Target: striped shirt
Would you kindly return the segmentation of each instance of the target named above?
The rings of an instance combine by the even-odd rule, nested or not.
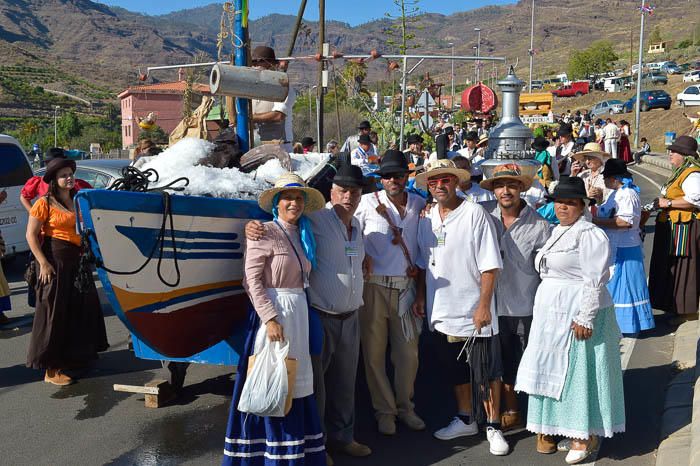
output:
[[[362,263],[365,253],[359,221],[353,216],[352,221],[352,239],[348,242],[347,229],[336,213],[331,204],[327,203],[325,208],[309,214],[317,246],[316,255],[318,266],[311,271],[309,295],[311,306],[328,313],[335,314],[343,314],[357,310],[363,303],[363,282]]]

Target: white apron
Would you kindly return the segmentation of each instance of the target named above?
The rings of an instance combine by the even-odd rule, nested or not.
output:
[[[309,324],[307,299],[303,289],[299,288],[268,288],[266,291],[278,313],[277,322],[282,326],[285,340],[289,342],[290,347],[288,357],[297,360],[297,368],[293,398],[302,398],[313,394],[313,378],[309,346]],[[254,354],[258,353],[262,348],[267,337],[266,327],[263,323],[257,331],[254,349]]]

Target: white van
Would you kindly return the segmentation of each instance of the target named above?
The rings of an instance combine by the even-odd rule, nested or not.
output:
[[[5,192],[7,196],[0,204],[0,230],[6,245],[6,256],[11,256],[15,254],[28,251],[29,249],[26,239],[26,231],[28,219],[28,214],[20,202],[20,192],[26,182],[33,174],[29,161],[19,142],[10,136],[0,134],[0,192]],[[4,193],[0,198],[5,197]]]
[[[622,92],[624,89],[624,79],[620,77],[611,77],[604,80],[603,90],[606,92]]]

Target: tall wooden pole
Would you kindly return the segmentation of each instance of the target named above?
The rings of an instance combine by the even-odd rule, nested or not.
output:
[[[324,97],[323,78],[326,60],[321,60],[319,63],[317,97],[317,122],[318,126],[317,131],[317,143],[320,147],[324,144],[323,131],[324,120],[323,116]],[[319,53],[323,56],[324,52],[325,34],[325,0],[319,0]]]
[[[302,0],[299,8],[295,24],[292,35],[290,39],[290,44],[287,50],[287,56],[289,57],[293,56],[294,49],[296,40],[303,17],[305,11],[307,0]]]

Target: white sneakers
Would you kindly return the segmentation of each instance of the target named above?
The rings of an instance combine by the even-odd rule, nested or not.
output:
[[[455,416],[449,425],[435,432],[434,435],[438,440],[450,440],[461,437],[468,436],[472,436],[478,434],[478,424],[474,421],[469,424],[466,424],[459,418]]]
[[[474,421],[467,425],[459,418],[455,416],[449,425],[435,432],[434,435],[438,440],[451,440],[456,438],[476,435],[478,432],[478,424]],[[498,456],[508,455],[509,450],[509,446],[504,437],[501,431],[492,427],[487,427],[486,432],[486,437],[489,443],[489,449],[491,454]]]
[[[502,431],[489,426],[486,430],[486,435],[489,445],[490,453],[497,456],[503,456],[508,454],[509,450],[509,446],[503,436]]]

